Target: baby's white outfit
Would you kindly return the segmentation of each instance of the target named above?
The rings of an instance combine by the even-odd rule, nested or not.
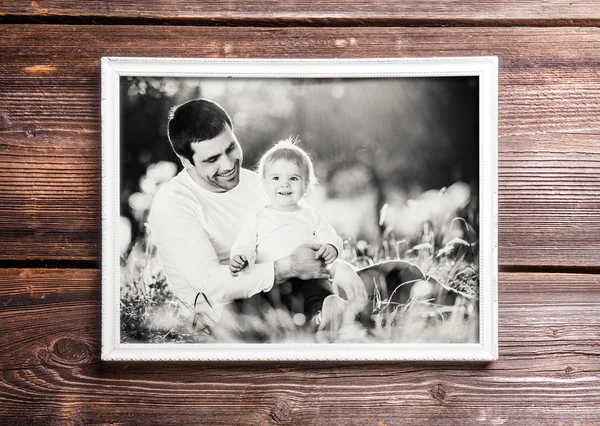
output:
[[[271,262],[291,254],[294,249],[306,242],[332,245],[336,248],[338,257],[342,252],[343,243],[341,239],[318,211],[302,202],[300,210],[289,212],[279,211],[266,207],[256,213],[251,213],[247,215],[242,228],[231,250],[231,257],[235,255],[245,255],[249,264]]]

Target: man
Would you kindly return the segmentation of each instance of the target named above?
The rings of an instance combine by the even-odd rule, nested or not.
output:
[[[266,292],[294,277],[304,280],[330,277],[321,259],[314,259],[318,246],[304,245],[297,248],[291,255],[270,263],[257,264],[235,278],[230,274],[228,263],[230,250],[247,214],[261,209],[268,201],[262,190],[258,175],[241,167],[243,159],[242,149],[233,131],[231,119],[220,105],[205,99],[196,99],[180,105],[173,111],[168,124],[168,137],[173,149],[183,164],[184,170],[163,186],[154,199],[149,219],[152,238],[158,250],[158,256],[173,292],[186,308],[201,316],[201,322],[209,327],[218,321],[226,304],[237,299],[247,299],[261,292]],[[342,289],[349,300],[367,301],[367,289],[351,265],[338,261],[331,269],[332,283]],[[372,283],[373,277],[367,273],[366,284]]]
[[[230,116],[217,104],[204,98],[187,102],[175,109],[168,123],[168,134],[172,147],[181,160],[184,170],[163,186],[153,201],[149,222],[152,236],[166,275],[174,293],[183,304],[195,312],[204,312],[209,323],[218,321],[223,305],[236,299],[248,298],[258,293],[267,291],[293,277],[308,279],[330,277],[321,260],[315,259],[314,247],[308,245],[299,247],[291,255],[270,263],[256,265],[237,277],[231,277],[227,264],[230,249],[248,213],[260,210],[267,202],[266,196],[261,189],[259,177],[254,173],[241,168],[243,157],[242,149],[233,131]],[[366,291],[358,276],[348,280],[348,271],[342,271],[337,275],[345,278],[342,288],[349,297],[366,299]]]

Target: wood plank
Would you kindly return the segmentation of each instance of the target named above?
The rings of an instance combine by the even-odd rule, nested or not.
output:
[[[499,141],[499,250],[500,264],[531,265],[595,266],[599,263],[590,258],[600,256],[600,246],[597,239],[600,234],[600,201],[597,195],[600,191],[600,147],[597,140],[600,130],[585,134],[567,131],[555,133],[502,135]],[[578,245],[581,249],[572,249]]]
[[[499,281],[499,328],[500,360],[487,365],[456,363],[350,363],[280,362],[258,363],[99,363],[100,329],[99,270],[0,270],[0,390],[0,422],[29,421],[33,422],[126,423],[142,418],[158,424],[187,422],[260,424],[275,423],[304,424],[338,422],[346,424],[384,423],[437,424],[463,424],[467,418],[482,424],[571,424],[587,424],[600,418],[600,319],[597,314],[600,307],[600,275],[501,273]]]
[[[549,23],[553,25],[591,25],[600,18],[600,7],[597,2],[586,0],[576,3],[557,0],[516,2],[507,0],[490,3],[482,0],[469,2],[457,0],[431,0],[424,2],[397,2],[390,0],[377,1],[373,0],[329,1],[315,2],[296,0],[281,2],[264,2],[253,0],[243,2],[220,0],[200,3],[184,0],[136,4],[124,1],[105,2],[97,0],[88,1],[82,4],[73,0],[15,1],[4,0],[0,4],[0,14],[12,17],[35,17],[43,21],[55,17],[63,18],[70,17],[90,18],[96,20],[100,18],[144,18],[154,20],[168,20],[174,22],[209,22],[213,23],[257,22],[265,24],[330,24],[346,23],[354,25],[396,23],[427,23],[450,24],[454,22],[480,25],[498,23],[506,25],[524,24],[531,25]]]
[[[600,220],[596,213],[600,207],[600,147],[597,142],[600,131],[600,64],[596,58],[600,47],[600,28],[350,28],[219,28],[132,26],[33,26],[7,25],[0,27],[3,65],[0,71],[0,135],[0,259],[13,261],[43,259],[99,261],[100,173],[99,60],[101,56],[250,57],[404,57],[498,55],[500,59],[499,114],[499,232],[501,265],[598,267],[600,256]]]

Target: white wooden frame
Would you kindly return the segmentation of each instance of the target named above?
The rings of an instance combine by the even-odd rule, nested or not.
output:
[[[497,108],[498,62],[496,57],[431,58],[413,59],[309,59],[185,59],[104,57],[102,61],[102,360],[407,360],[492,361],[498,358],[497,263]],[[132,344],[120,342],[119,300],[120,296],[118,234],[119,202],[119,80],[122,76],[222,77],[353,77],[414,77],[479,76],[480,132],[480,322],[478,344],[203,344]]]

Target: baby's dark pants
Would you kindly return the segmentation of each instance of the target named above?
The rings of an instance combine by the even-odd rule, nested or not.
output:
[[[324,279],[302,280],[295,278],[279,286],[274,287],[266,296],[273,306],[285,306],[290,312],[297,313],[303,313],[309,321],[322,308],[323,302],[326,297],[333,294],[332,285],[328,280]]]
[[[292,313],[301,313],[305,315],[308,322],[322,307],[324,299],[328,296],[334,294],[331,283],[325,279],[304,280],[293,278],[282,284],[274,287],[268,293],[260,293],[244,301],[238,301],[237,310],[248,313],[254,310],[262,312],[270,306],[285,309]]]

